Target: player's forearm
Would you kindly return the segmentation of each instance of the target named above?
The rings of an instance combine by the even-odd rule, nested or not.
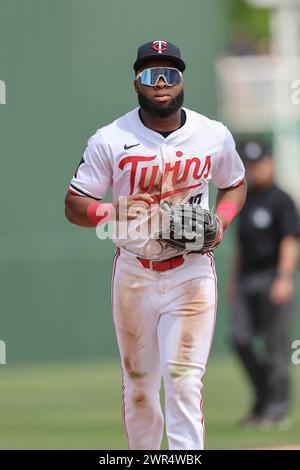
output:
[[[88,197],[74,196],[67,192],[65,199],[65,215],[67,219],[70,223],[78,225],[84,227],[93,227],[94,225],[90,220],[87,214],[87,210],[90,205],[96,201],[92,198]]]
[[[283,238],[280,244],[279,251],[279,258],[277,268],[277,272],[279,276],[293,276],[296,272],[299,256],[299,240],[295,237],[290,235]]]
[[[233,218],[238,214],[244,205],[246,199],[247,191],[247,183],[245,179],[242,184],[235,188],[223,189],[218,191],[216,202],[216,211],[219,216],[222,220],[224,229],[226,229],[230,223]]]
[[[134,219],[139,215],[140,211],[147,209],[154,201],[150,194],[136,194],[119,198],[119,201],[115,203],[111,203],[97,202],[93,199],[89,197],[85,197],[77,196],[67,193],[65,200],[65,213],[67,220],[71,223],[84,227],[95,227],[100,223],[104,223],[109,220],[118,222],[120,219],[129,221]]]

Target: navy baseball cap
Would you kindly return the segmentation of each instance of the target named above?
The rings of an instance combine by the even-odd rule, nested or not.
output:
[[[238,147],[238,152],[242,158],[247,162],[255,162],[259,161],[268,155],[268,156],[272,156],[272,151],[271,147],[262,141],[252,139],[254,140],[248,140],[241,143]]]
[[[182,73],[185,69],[185,64],[181,57],[179,48],[173,44],[164,40],[156,40],[149,42],[142,45],[138,48],[137,58],[133,66],[135,72],[145,63],[149,60],[155,58],[165,58],[173,62],[175,67],[179,69]]]

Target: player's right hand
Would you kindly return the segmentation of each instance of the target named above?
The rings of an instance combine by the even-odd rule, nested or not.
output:
[[[143,212],[147,212],[151,205],[154,201],[150,194],[135,194],[133,195],[120,197],[117,203],[114,203],[115,215],[117,221],[122,220],[132,220],[136,218]]]

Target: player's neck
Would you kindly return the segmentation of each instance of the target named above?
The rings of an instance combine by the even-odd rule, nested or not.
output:
[[[142,109],[140,109],[141,118],[144,125],[152,130],[160,132],[164,132],[173,131],[177,129],[181,126],[181,109],[179,109],[173,114],[167,117],[162,118],[158,117],[154,117],[149,114]]]
[[[253,188],[255,192],[262,192],[267,190],[273,186],[274,185],[274,181],[273,179],[269,179],[265,181],[260,183],[260,184],[253,185]]]

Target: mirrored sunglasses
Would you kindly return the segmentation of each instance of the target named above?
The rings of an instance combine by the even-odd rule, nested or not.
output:
[[[161,76],[163,78],[168,86],[172,86],[179,83],[183,80],[183,74],[178,69],[169,67],[155,67],[151,68],[147,68],[135,76],[141,85],[152,86],[156,86]]]

